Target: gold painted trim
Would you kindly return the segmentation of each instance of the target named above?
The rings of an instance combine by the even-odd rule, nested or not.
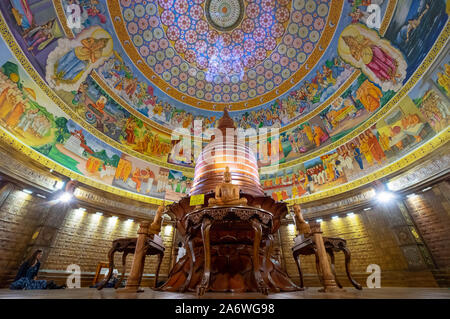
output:
[[[450,129],[448,128],[443,131],[432,139],[403,157],[392,163],[376,171],[354,181],[317,193],[294,199],[289,199],[286,201],[289,205],[294,204],[299,204],[313,201],[333,196],[355,189],[379,179],[404,168],[410,165],[444,145],[450,140]]]
[[[365,122],[349,133],[338,140],[326,146],[306,155],[290,161],[278,165],[279,170],[280,169],[286,168],[297,165],[331,151],[335,149],[339,146],[345,144],[369,128],[373,125],[395,107],[407,94],[413,88],[426,72],[440,52],[445,46],[450,34],[450,21],[448,21],[445,27],[422,63],[408,81],[396,95],[392,97],[390,101],[382,108],[380,109]],[[260,169],[260,174],[265,170],[271,171],[270,166],[266,166]]]
[[[143,60],[137,50],[128,34],[123,22],[123,17],[120,5],[118,0],[107,0],[110,17],[118,38],[121,43],[123,48],[136,67],[157,87],[168,95],[180,102],[197,108],[215,111],[223,109],[226,106],[232,106],[232,111],[249,109],[274,100],[279,96],[285,93],[307,75],[311,71],[310,66],[316,64],[324,54],[334,35],[338,25],[344,4],[344,0],[332,0],[325,29],[322,34],[314,49],[298,71],[279,86],[264,95],[253,98],[244,102],[232,102],[228,103],[218,102],[209,102],[192,97],[181,92],[169,85],[156,74]]]
[[[41,90],[63,111],[73,120],[84,129],[101,140],[119,150],[127,154],[162,167],[179,171],[186,173],[186,177],[192,177],[195,169],[168,163],[137,152],[114,140],[99,131],[90,125],[70,108],[47,84],[36,71],[26,56],[16,42],[14,37],[11,33],[0,12],[0,31],[3,38],[16,58],[30,77]]]
[[[67,22],[67,17],[66,17],[64,8],[61,2],[61,0],[52,0],[54,8],[56,12],[58,20],[59,20],[60,24],[63,28],[65,34],[67,38],[72,39],[74,38],[74,35],[71,29],[68,27]]]
[[[162,205],[165,201],[162,199],[142,195],[121,189],[95,181],[95,180],[79,174],[59,164],[31,148],[20,141],[2,127],[0,127],[0,140],[22,154],[43,165],[48,168],[53,170],[63,175],[76,180],[80,182],[98,189],[109,192],[116,195],[151,204]],[[166,199],[165,203],[172,202],[167,200]]]
[[[398,0],[390,0],[388,5],[385,11],[385,15],[383,18],[382,24],[379,31],[380,35],[384,36],[389,26],[395,11],[395,10]]]

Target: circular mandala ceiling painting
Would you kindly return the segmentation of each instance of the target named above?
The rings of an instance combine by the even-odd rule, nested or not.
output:
[[[229,31],[235,29],[240,23],[244,15],[244,5],[242,0],[206,0],[205,12],[208,22],[215,28],[220,31]]]
[[[272,90],[280,89],[284,92],[295,84],[292,77],[300,78],[296,75],[311,55],[316,61],[321,54],[313,54],[322,35],[327,27],[327,21],[333,1],[289,0],[172,0],[142,1],[120,0],[121,7],[126,29],[137,51],[155,74],[180,94],[191,96],[196,103],[191,105],[196,106],[203,102],[214,107],[213,103],[242,104],[252,99],[266,97],[274,98]]]

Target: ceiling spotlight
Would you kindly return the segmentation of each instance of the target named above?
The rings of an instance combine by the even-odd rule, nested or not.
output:
[[[45,199],[48,198],[44,195],[40,194],[36,194],[36,196],[41,198]]]
[[[346,214],[348,215],[346,216],[351,217],[355,215],[353,212],[350,212]]]
[[[58,201],[65,203],[69,202],[72,198],[72,194],[68,193],[69,192],[64,192],[60,197],[59,195]]]
[[[320,223],[324,220],[320,219],[316,219],[317,224],[318,223]]]
[[[421,191],[424,192],[428,191],[432,189],[431,185],[430,187],[426,187],[426,188]]]
[[[23,192],[27,194],[31,194],[34,192],[32,191],[27,189],[23,189]]]
[[[339,216],[332,216],[332,219],[335,220],[339,218]]]
[[[371,207],[368,207],[363,209],[364,211],[368,211],[372,209]]]
[[[377,194],[377,199],[379,202],[386,203],[392,200],[396,196],[391,192],[383,191]]]

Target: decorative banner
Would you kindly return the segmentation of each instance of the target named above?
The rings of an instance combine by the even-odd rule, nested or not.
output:
[[[204,194],[198,194],[200,195],[195,195],[191,196],[190,201],[190,206],[195,206],[204,204]]]

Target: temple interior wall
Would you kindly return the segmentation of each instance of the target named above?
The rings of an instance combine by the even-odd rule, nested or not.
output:
[[[433,287],[449,285],[450,252],[448,246],[450,239],[450,217],[449,182],[444,180],[434,185],[431,190],[419,194],[413,198],[398,199],[388,204],[373,204],[370,210],[353,210],[353,217],[341,212],[338,219],[332,219],[332,214],[322,216],[315,214],[315,218],[322,218],[323,236],[345,238],[352,254],[351,267],[353,277],[365,287],[368,274],[365,269],[371,264],[378,264],[381,269],[381,286],[410,287]],[[69,208],[50,245],[46,249],[46,257],[41,267],[40,277],[50,279],[63,283],[67,277],[66,268],[72,264],[80,265],[82,287],[91,285],[98,262],[107,262],[107,254],[113,239],[121,237],[135,237],[139,223],[123,217],[115,219],[108,216],[99,216],[93,211],[83,212],[75,208]],[[2,187],[0,213],[0,233],[2,253],[0,260],[0,287],[7,287],[13,278],[20,264],[34,247],[33,242],[37,227],[41,227],[49,208],[45,200],[23,192],[9,183],[4,183]],[[295,282],[299,283],[299,276],[291,250],[296,232],[292,219],[286,219],[275,237],[275,253],[281,262],[283,267]],[[166,250],[160,273],[160,279],[165,280],[176,257],[178,240],[176,231],[170,222],[165,222],[160,234],[163,239]],[[314,256],[301,256],[301,263],[306,286],[319,286],[315,265]],[[157,258],[152,256],[147,257],[143,280],[144,287],[153,284]],[[344,287],[351,285],[345,274],[343,253],[336,253],[336,273]],[[117,252],[115,260],[116,268],[121,272],[121,254]],[[127,270],[131,268],[132,256],[127,257]]]

